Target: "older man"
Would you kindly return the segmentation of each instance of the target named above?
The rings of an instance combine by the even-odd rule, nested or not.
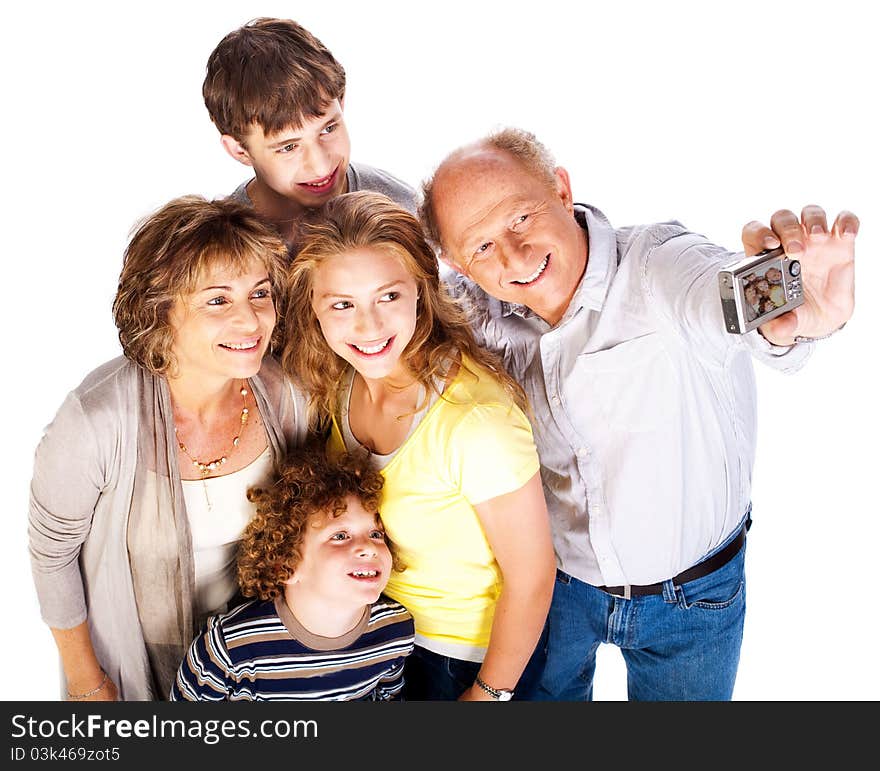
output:
[[[569,176],[530,133],[508,129],[451,153],[425,186],[421,216],[444,261],[460,274],[450,284],[472,304],[481,341],[502,354],[511,373],[521,381],[532,402],[545,491],[552,518],[559,569],[548,624],[547,662],[536,698],[571,700],[591,699],[597,646],[604,641],[619,645],[626,662],[631,700],[726,700],[732,697],[744,625],[744,544],[750,520],[750,481],[755,449],[756,408],[752,357],[789,372],[802,366],[815,340],[840,328],[852,314],[855,215],[842,213],[829,231],[822,209],[808,206],[800,220],[790,212],[777,212],[770,229],[754,222],[742,231],[749,252],[780,244],[802,263],[805,305],[742,336],[726,332],[718,294],[718,269],[733,256],[675,222],[615,229],[597,208],[573,203]]]

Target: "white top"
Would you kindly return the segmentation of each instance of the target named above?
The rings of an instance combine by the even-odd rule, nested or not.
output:
[[[199,613],[223,612],[238,590],[236,571],[237,548],[243,532],[255,512],[255,507],[245,496],[250,487],[269,483],[272,472],[272,455],[268,445],[263,453],[245,467],[227,475],[201,480],[183,480],[182,485],[192,538],[195,569],[195,605]]]
[[[744,335],[728,334],[723,320],[717,278],[719,267],[734,256],[674,222],[615,231],[598,209],[576,205],[576,217],[589,235],[589,257],[585,273],[562,319],[552,328],[528,309],[494,300],[464,278],[453,282],[453,291],[471,298],[478,340],[501,354],[510,373],[523,385],[535,412],[534,430],[558,562],[566,573],[593,585],[649,584],[671,578],[709,555],[739,526],[750,503],[756,436],[756,399],[752,358],[786,372],[802,366],[812,346],[774,347],[754,331]]]
[[[353,432],[350,425],[350,402],[354,379],[355,370],[350,368],[344,376],[347,380],[344,386],[345,392],[341,414],[340,428],[347,451],[351,452],[357,448],[362,448],[368,450],[370,457],[370,466],[378,472],[386,467],[415,430],[427,412],[434,403],[438,397],[438,392],[442,393],[445,384],[443,380],[434,381],[438,391],[433,390],[427,394],[425,387],[420,385],[417,403],[424,403],[422,407],[413,415],[411,424],[405,438],[399,447],[387,455],[373,452],[359,442]]]

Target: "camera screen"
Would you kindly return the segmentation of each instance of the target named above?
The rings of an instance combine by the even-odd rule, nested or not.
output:
[[[786,304],[786,294],[783,280],[782,259],[767,263],[756,270],[739,278],[739,283],[744,301],[744,310],[747,323],[753,321],[766,314]]]

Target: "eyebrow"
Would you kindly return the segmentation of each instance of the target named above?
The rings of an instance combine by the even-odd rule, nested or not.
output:
[[[481,234],[485,228],[483,222],[491,211],[487,215],[465,229],[460,237],[457,248],[461,250],[468,248],[473,242],[487,240]],[[531,198],[517,196],[508,201],[503,211],[503,219],[509,218],[513,212],[522,207],[532,207],[536,205],[535,199]]]
[[[385,291],[392,287],[406,283],[401,280],[395,280],[379,287],[373,292],[377,294]],[[335,297],[345,299],[350,299],[355,296],[334,292],[326,292],[321,295],[319,299],[325,299],[329,297]]]
[[[198,293],[209,291],[217,290],[232,291],[233,288],[230,286],[214,285],[216,286],[208,286],[197,290]],[[253,285],[252,290],[266,283],[270,282],[268,276],[258,281]]]
[[[271,149],[276,149],[283,146],[302,141],[302,136],[295,136],[271,143],[268,147]],[[322,129],[331,124],[339,121],[342,117],[342,112],[339,110],[335,110],[331,116],[326,119],[322,125]]]

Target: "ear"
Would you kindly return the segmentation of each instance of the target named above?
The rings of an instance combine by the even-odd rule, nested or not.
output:
[[[237,161],[247,166],[253,166],[253,163],[247,150],[241,143],[232,136],[224,133],[221,137],[221,143],[228,154]]]
[[[573,214],[573,202],[570,179],[567,171],[562,167],[557,167],[554,171],[555,187],[557,193],[567,211]]]
[[[345,98],[345,93],[343,90],[343,93],[338,97],[339,105],[340,103],[340,107],[344,112]]]
[[[286,586],[293,586],[299,582],[297,573],[295,571],[290,573],[288,577],[283,581],[281,583]],[[286,571],[284,569],[279,567],[278,569],[279,577]]]

